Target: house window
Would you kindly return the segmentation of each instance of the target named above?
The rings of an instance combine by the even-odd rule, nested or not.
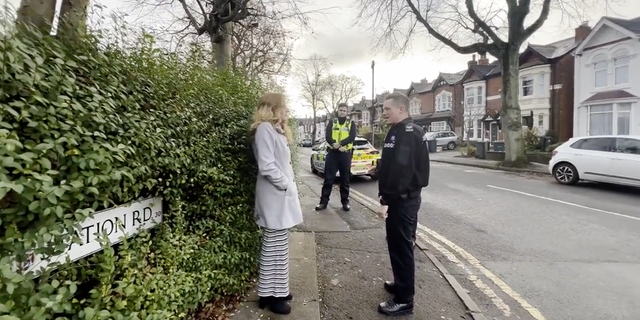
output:
[[[468,106],[473,105],[475,102],[475,88],[467,88],[466,91],[466,102]]]
[[[410,102],[410,111],[409,109],[410,115],[415,115],[420,114],[421,108],[421,102],[419,99],[415,98]]]
[[[438,132],[447,130],[447,125],[446,121],[438,121],[440,122],[435,122],[431,123],[429,132]]]
[[[476,139],[480,139],[482,136],[482,131],[483,123],[479,118],[477,121],[476,119],[475,133],[475,137]]]
[[[544,127],[544,116],[543,114],[539,114],[538,117],[538,126],[540,127]]]
[[[593,105],[589,106],[589,116],[588,131],[589,135],[629,135],[631,130],[631,103],[621,103],[617,104],[609,104]]]
[[[598,54],[594,59],[594,83],[595,87],[602,87],[606,86],[608,82],[607,79],[608,68],[609,62],[605,54]]]
[[[546,82],[545,79],[545,75],[544,73],[540,73],[536,75],[536,81],[535,79],[536,89],[534,89],[538,92],[538,96],[540,96],[544,94],[546,90],[545,89]]]
[[[524,76],[521,78],[521,82],[522,96],[529,96],[533,95],[534,91],[534,80],[532,76]]]
[[[446,91],[442,91],[436,98],[436,112],[445,111],[447,111],[452,109],[452,94]]]
[[[477,86],[479,87],[476,87],[476,104],[479,105],[483,105],[484,95],[483,89],[485,89],[481,86]]]
[[[615,85],[628,83],[629,79],[629,65],[630,59],[628,55],[628,50],[622,49],[615,52],[613,56],[614,58],[613,62],[614,66]]]

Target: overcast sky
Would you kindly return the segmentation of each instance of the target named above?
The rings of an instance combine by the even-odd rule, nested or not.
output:
[[[314,4],[305,6],[304,10],[315,11],[325,8],[333,8],[320,15],[315,13],[311,17],[311,26],[314,31],[313,35],[300,29],[299,40],[295,42],[294,55],[295,59],[303,59],[313,54],[318,54],[329,58],[333,66],[333,72],[350,74],[360,77],[366,85],[362,89],[362,96],[371,97],[371,60],[376,60],[375,77],[375,88],[377,93],[395,88],[408,88],[411,81],[418,81],[424,78],[432,80],[441,72],[456,72],[466,69],[467,61],[472,57],[460,55],[450,50],[443,49],[438,51],[430,50],[425,38],[415,38],[411,52],[406,52],[401,57],[391,60],[388,52],[373,52],[372,47],[373,31],[360,27],[352,27],[359,11],[353,7],[355,0],[317,0]],[[529,42],[537,44],[547,44],[573,35],[576,24],[564,21],[562,15],[553,11],[543,28],[530,38]],[[618,0],[619,4],[613,6],[610,10],[598,9],[586,13],[592,27],[602,15],[630,18],[640,16],[640,0]],[[301,100],[294,80],[290,77],[287,87],[292,103],[291,107],[297,116],[303,116],[309,113],[303,106],[305,102]],[[132,0],[108,0],[101,3],[108,3],[108,8],[117,9],[126,7],[126,2]],[[14,6],[18,4],[20,0],[0,0],[7,1]],[[173,11],[177,15],[183,13]],[[602,8],[606,8],[603,1]]]

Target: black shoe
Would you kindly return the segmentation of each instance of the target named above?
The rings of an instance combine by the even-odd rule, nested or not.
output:
[[[289,296],[284,297],[284,300],[289,301],[293,300],[293,295],[291,294],[287,295]]]
[[[343,210],[346,211],[350,211],[350,209],[351,209],[349,204],[343,204],[342,207]]]
[[[409,314],[413,313],[413,309],[414,307],[413,302],[403,303],[397,303],[392,300],[380,303],[378,307],[378,312],[385,315],[391,316],[395,316]]]
[[[272,297],[260,297],[258,303],[260,309],[268,308],[272,313],[286,315],[291,313],[291,306],[287,302],[287,297],[280,298]]]
[[[325,203],[321,203],[319,204],[315,207],[316,212],[317,211],[321,211],[327,209],[327,206],[329,206]]]
[[[395,289],[396,289],[395,285],[393,282],[389,281],[385,281],[384,283],[384,287],[385,291],[386,291],[391,294],[395,295],[396,293]]]

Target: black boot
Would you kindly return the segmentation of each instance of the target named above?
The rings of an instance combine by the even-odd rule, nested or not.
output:
[[[321,211],[327,209],[328,204],[326,203],[322,203],[318,204],[315,208],[316,211]]]
[[[385,281],[384,283],[384,287],[385,291],[386,291],[391,294],[395,295],[396,293],[396,288],[394,282],[389,281]]]
[[[349,204],[347,203],[343,204],[342,207],[343,211],[350,211],[351,208]]]
[[[378,307],[379,313],[389,316],[395,316],[408,314],[413,313],[413,309],[414,307],[413,302],[402,303],[398,303],[392,300],[380,303]]]
[[[291,310],[291,306],[287,302],[288,296],[280,298],[272,297],[260,297],[258,303],[260,309],[268,308],[272,312],[276,314],[281,314],[285,315],[290,314]]]

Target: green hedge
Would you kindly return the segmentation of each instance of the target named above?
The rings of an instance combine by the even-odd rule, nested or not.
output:
[[[180,319],[206,302],[221,296],[241,293],[256,272],[259,234],[253,219],[253,196],[256,170],[246,134],[260,88],[237,75],[216,72],[195,55],[187,60],[157,49],[151,37],[145,36],[132,48],[100,47],[95,40],[87,40],[69,47],[51,37],[9,35],[0,40],[1,79],[0,84],[0,286],[0,319]],[[54,254],[62,252],[69,238],[66,234],[93,212],[149,196],[163,196],[165,210],[164,223],[150,232],[140,234],[114,247],[107,245],[101,253],[57,268],[40,276],[13,272],[11,255],[22,261],[29,250],[37,248],[36,253]]]

